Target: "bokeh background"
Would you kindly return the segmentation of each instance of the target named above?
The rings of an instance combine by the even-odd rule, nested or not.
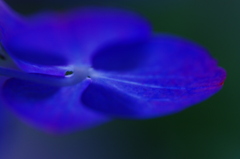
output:
[[[4,123],[9,125],[4,129],[5,135],[0,139],[6,143],[2,145],[0,152],[3,159],[114,159],[240,159],[240,98],[238,93],[240,77],[239,69],[240,45],[240,0],[127,0],[20,0],[4,0],[16,10],[23,14],[31,14],[35,12],[43,10],[62,9],[68,9],[79,6],[108,6],[122,8],[134,11],[146,17],[151,21],[156,32],[166,32],[176,34],[191,39],[208,48],[211,53],[218,61],[220,66],[224,67],[227,71],[228,75],[224,86],[222,90],[211,98],[180,113],[156,119],[136,121],[122,120],[117,120],[92,129],[63,136],[55,136],[43,133],[29,127],[19,121],[9,114],[7,116],[9,119]]]

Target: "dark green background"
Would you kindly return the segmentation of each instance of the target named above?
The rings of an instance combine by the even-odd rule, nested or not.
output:
[[[99,0],[41,0],[22,0],[20,5],[18,0],[5,0],[14,8],[20,12],[26,14],[45,9],[61,9],[79,6],[94,5],[119,7],[135,11],[143,15],[151,21],[156,32],[167,32],[179,35],[193,40],[209,49],[211,53],[218,61],[220,66],[224,67],[227,71],[228,75],[224,87],[220,92],[209,99],[182,112],[174,115],[155,119],[140,121],[130,121],[122,120],[114,121],[96,128],[64,136],[51,136],[35,130],[16,120],[15,129],[15,133],[8,145],[7,156],[3,159],[114,159],[240,159],[240,134],[239,81],[240,33],[240,0],[234,0],[158,0],[139,1],[133,0],[107,0],[103,1]]]

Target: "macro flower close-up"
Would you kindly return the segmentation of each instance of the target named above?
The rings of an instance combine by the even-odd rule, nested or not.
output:
[[[164,116],[179,112],[210,97],[222,88],[226,75],[225,70],[218,66],[217,62],[206,49],[194,42],[175,35],[164,33],[157,33],[153,31],[150,22],[140,15],[133,12],[119,9],[95,7],[82,8],[65,11],[50,11],[42,12],[28,16],[22,16],[14,11],[0,0],[0,80],[1,104],[24,122],[38,129],[52,133],[63,133],[81,130],[116,119],[146,119]]]

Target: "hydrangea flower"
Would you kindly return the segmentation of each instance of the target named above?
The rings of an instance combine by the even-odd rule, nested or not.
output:
[[[61,133],[84,129],[116,118],[133,119],[144,119],[173,114],[202,101],[210,97],[221,89],[226,76],[225,70],[217,66],[217,62],[210,56],[207,50],[195,43],[180,37],[167,34],[153,33],[150,23],[145,19],[134,13],[122,10],[107,8],[82,8],[65,12],[44,12],[26,17],[21,16],[10,9],[4,2],[0,0],[0,40],[2,49],[1,56],[0,78],[2,82],[0,87],[1,93],[1,102],[25,122],[37,128],[48,132]]]

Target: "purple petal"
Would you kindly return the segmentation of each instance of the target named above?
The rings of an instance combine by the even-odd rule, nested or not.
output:
[[[48,132],[53,133],[64,133],[76,130],[80,130],[88,128],[92,126],[100,124],[109,120],[106,117],[100,113],[93,112],[84,106],[81,102],[80,97],[84,89],[88,86],[91,81],[90,79],[87,79],[78,85],[66,87],[56,87],[40,84],[33,83],[13,78],[6,81],[3,87],[2,92],[3,102],[18,116],[24,121],[33,126]]]
[[[9,38],[10,35],[14,34],[15,31],[21,29],[25,24],[24,20],[16,13],[9,7],[6,4],[3,0],[0,0],[0,43],[4,42],[7,39],[5,38]]]
[[[132,39],[144,39],[150,36],[151,32],[151,28],[146,20],[133,13],[115,9],[89,8],[87,9],[81,9],[65,13],[57,13],[51,12],[47,13],[43,13],[30,17],[29,20],[30,25],[18,31],[18,33],[10,38],[6,43],[5,47],[7,51],[15,60],[21,68],[28,72],[41,73],[55,75],[64,75],[66,71],[71,70],[72,66],[89,66],[90,64],[91,55],[100,47],[113,42],[122,41]]]
[[[130,71],[126,71],[121,70],[121,67],[108,68],[108,63],[103,64],[98,61],[93,62],[93,66],[98,67],[91,73],[92,82],[83,93],[82,98],[83,103],[88,107],[115,117],[140,118],[147,118],[165,115],[177,112],[202,101],[208,98],[221,89],[226,76],[225,72],[222,68],[218,67],[216,62],[208,53],[205,49],[189,41],[176,37],[168,35],[159,35],[150,41],[150,42],[133,46],[129,45],[131,52],[125,44],[123,48],[121,44],[103,49],[96,56],[103,59],[108,58],[107,54],[112,54],[122,52],[122,54],[128,54],[131,60],[133,55],[138,62],[131,67]],[[116,58],[122,60],[115,63],[126,63],[127,58]],[[137,56],[138,53],[140,57]],[[114,63],[110,61],[109,63]]]

